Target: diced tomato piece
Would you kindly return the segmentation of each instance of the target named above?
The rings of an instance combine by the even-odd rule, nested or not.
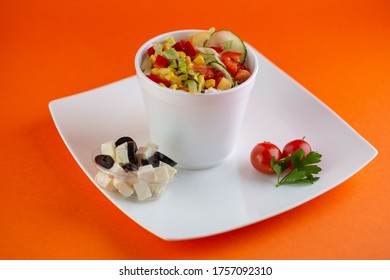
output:
[[[212,68],[212,67],[200,64],[199,65],[195,64],[191,67],[196,71],[200,73],[200,74],[204,76],[205,80],[212,79],[215,77],[214,68]]]
[[[247,80],[251,75],[251,74],[248,70],[244,69],[239,69],[234,77],[234,79],[238,82],[236,83],[240,84]]]
[[[239,69],[240,69],[242,64],[239,61],[242,54],[238,52],[223,52],[221,55],[221,59],[222,61],[225,65],[227,69],[233,77],[234,76],[235,76],[238,70]]]
[[[164,79],[157,75],[149,74],[151,75],[147,75],[148,78],[155,82],[159,84],[161,83],[165,85],[166,87],[170,87],[171,84],[169,80]]]
[[[223,52],[223,48],[219,46],[211,46],[210,48],[214,49],[217,53],[219,53]]]
[[[153,45],[152,47],[151,47],[147,50],[147,54],[150,56],[154,54],[155,52]]]
[[[227,51],[225,52],[224,52],[220,55],[223,56],[228,57],[237,62],[241,61],[240,60],[241,55],[242,57],[242,53],[238,52],[235,52]]]
[[[181,91],[189,92],[189,88],[186,86],[181,86],[177,88],[181,90],[183,90]]]
[[[169,60],[164,57],[160,55],[157,55],[156,60],[153,66],[157,68],[164,68],[168,67],[169,63]]]
[[[221,80],[224,76],[224,73],[222,71],[218,70],[219,71],[216,71],[214,79],[215,79],[216,83],[215,87],[217,87]]]
[[[233,77],[237,72],[238,70],[238,66],[237,63],[231,60],[225,60],[227,59],[223,60],[222,60],[225,65],[227,69]]]

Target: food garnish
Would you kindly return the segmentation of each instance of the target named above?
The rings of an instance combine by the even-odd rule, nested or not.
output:
[[[320,178],[313,176],[319,173],[322,169],[317,165],[321,160],[322,155],[312,150],[310,144],[303,139],[294,140],[286,144],[281,152],[279,148],[274,144],[267,142],[258,143],[252,150],[250,157],[252,164],[257,171],[268,174],[272,173],[276,173],[277,177],[276,188],[284,184],[312,184]]]
[[[316,152],[311,151],[305,157],[303,149],[299,149],[293,152],[288,156],[281,159],[275,162],[274,156],[271,160],[271,166],[277,175],[277,180],[276,187],[279,187],[280,185],[287,184],[299,183],[312,184],[320,178],[318,177],[314,177],[313,174],[318,174],[322,169],[316,164],[320,162],[322,155]]]

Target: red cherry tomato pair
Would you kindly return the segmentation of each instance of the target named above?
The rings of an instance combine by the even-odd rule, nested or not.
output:
[[[265,142],[259,143],[252,149],[250,157],[251,162],[254,168],[258,171],[264,173],[275,173],[271,166],[271,160],[273,156],[275,161],[275,162],[290,155],[293,152],[297,151],[298,149],[302,149],[304,152],[304,156],[305,156],[312,151],[311,147],[309,143],[302,139],[297,139],[290,142],[285,145],[282,151],[274,144],[269,142]]]

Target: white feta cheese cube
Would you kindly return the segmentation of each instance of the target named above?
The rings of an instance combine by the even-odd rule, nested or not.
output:
[[[146,147],[149,147],[153,149],[155,153],[158,149],[159,147],[157,144],[150,142],[149,141],[146,145]]]
[[[140,163],[142,159],[147,159],[151,157],[155,152],[155,149],[149,146],[142,146],[137,150],[136,154],[135,154],[138,161]]]
[[[123,143],[114,149],[119,150],[127,150],[128,148],[128,144],[129,143],[125,142]]]
[[[139,181],[137,175],[132,172],[127,172],[127,176],[124,177],[124,179],[128,184],[132,185],[138,182]]]
[[[153,196],[157,196],[164,192],[168,183],[169,179],[171,178],[169,173],[168,172],[168,166],[166,165],[162,165],[154,169],[156,177],[156,181],[150,183],[150,188],[152,192]]]
[[[177,172],[177,171],[178,170],[173,167],[163,162],[161,162],[161,166],[166,166],[168,174],[169,174],[169,177],[170,179],[174,177]]]
[[[116,189],[113,183],[113,181],[112,177],[108,174],[104,172],[99,171],[95,176],[95,179],[99,186],[106,189],[110,191],[115,191]]]
[[[151,197],[152,195],[151,191],[147,183],[141,182],[139,182],[133,185],[135,191],[137,195],[138,200],[144,200]]]
[[[128,144],[129,143],[125,142],[123,143],[117,147],[115,149],[116,162],[117,162],[120,164],[125,164],[129,162],[128,153]]]
[[[134,189],[132,184],[130,184],[127,180],[123,180],[115,178],[113,180],[113,184],[118,191],[125,197],[129,197],[134,193]]]
[[[124,164],[129,163],[128,152],[127,150],[121,149],[117,149],[116,152],[116,162],[119,164]]]
[[[101,153],[107,155],[111,156],[114,160],[115,162],[116,158],[115,151],[116,145],[115,147],[115,142],[111,141],[109,142],[108,142],[101,144]]]
[[[154,170],[156,177],[156,181],[160,182],[164,182],[169,180],[170,179],[170,175],[169,175],[167,166],[166,165],[162,165],[160,166],[155,168]]]
[[[112,172],[117,175],[126,175],[126,173],[122,167],[116,162],[114,162],[114,165],[108,170],[111,172]]]
[[[152,181],[156,181],[156,175],[154,171],[154,169],[152,165],[148,164],[140,167],[139,168],[136,174],[137,174],[137,177],[142,181],[147,182]]]

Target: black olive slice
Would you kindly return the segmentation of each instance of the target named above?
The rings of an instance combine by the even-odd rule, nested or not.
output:
[[[158,167],[160,165],[160,161],[158,155],[155,153],[147,159],[141,159],[141,164],[142,166],[151,164],[154,167]]]
[[[95,162],[101,166],[107,169],[109,169],[114,165],[114,161],[112,157],[108,155],[106,155],[100,154],[95,157]]]
[[[134,142],[134,141],[131,137],[125,136],[124,136],[120,138],[115,142],[116,147],[117,147],[122,144],[126,142]]]
[[[137,153],[138,148],[136,142],[132,141],[129,141],[128,144],[128,158],[131,163],[136,164],[137,164],[136,151]]]
[[[155,154],[158,159],[163,162],[171,166],[172,167],[176,166],[177,164],[176,162],[167,156],[162,153],[157,151]]]
[[[148,158],[148,162],[151,164],[152,164],[153,167],[158,167],[160,163],[160,161],[158,155],[157,156],[155,152],[151,157]]]
[[[138,165],[134,164],[130,162],[125,164],[121,167],[126,171],[137,171],[138,169]]]

